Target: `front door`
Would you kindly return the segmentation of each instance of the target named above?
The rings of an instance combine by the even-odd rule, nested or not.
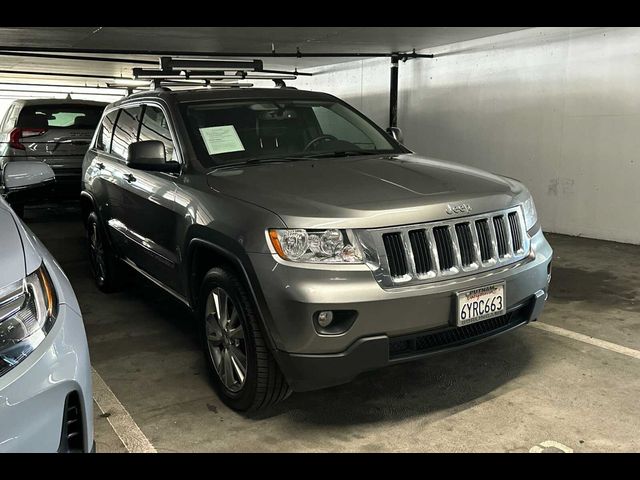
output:
[[[152,105],[124,109],[121,113],[115,131],[112,146],[112,154],[121,158],[115,174],[119,193],[111,203],[112,219],[110,226],[120,238],[122,254],[142,270],[171,289],[177,290],[179,282],[178,263],[175,233],[177,222],[177,215],[175,207],[176,176],[172,174],[134,169],[126,165],[128,146],[135,141],[159,140],[164,143],[167,160],[176,160],[171,134],[161,108]]]

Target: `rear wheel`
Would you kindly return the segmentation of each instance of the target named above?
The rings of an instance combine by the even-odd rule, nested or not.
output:
[[[88,252],[92,273],[97,287],[102,291],[106,293],[117,291],[121,285],[120,266],[109,246],[98,218],[95,212],[91,212],[88,216],[86,224]]]
[[[278,366],[268,349],[260,328],[255,310],[243,284],[236,275],[220,268],[213,268],[205,275],[200,292],[200,305],[201,331],[205,356],[215,388],[224,403],[234,410],[243,411],[254,411],[265,408],[285,399],[291,391]]]

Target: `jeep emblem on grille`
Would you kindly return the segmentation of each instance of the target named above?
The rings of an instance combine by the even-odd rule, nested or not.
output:
[[[461,204],[453,206],[449,204],[447,207],[446,212],[449,215],[464,213],[468,213],[472,211],[471,205],[467,204]]]

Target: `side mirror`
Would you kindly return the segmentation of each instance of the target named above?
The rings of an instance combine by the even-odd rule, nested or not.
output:
[[[180,171],[180,164],[177,162],[167,162],[166,157],[165,147],[163,143],[155,140],[143,141],[135,142],[129,145],[128,150],[127,166],[134,169],[171,173],[176,173]]]
[[[24,189],[40,186],[55,181],[55,175],[50,166],[43,162],[37,161],[12,161],[6,163],[2,172],[2,182],[5,193],[8,193]]]
[[[388,129],[387,127],[387,131],[398,143],[403,144],[404,142],[404,137],[402,131],[399,127],[389,127]]]

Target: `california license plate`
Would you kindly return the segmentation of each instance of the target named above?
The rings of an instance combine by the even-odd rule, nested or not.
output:
[[[505,283],[499,283],[470,290],[457,293],[457,311],[456,322],[457,326],[462,326],[482,321],[491,318],[506,314],[505,295]]]

